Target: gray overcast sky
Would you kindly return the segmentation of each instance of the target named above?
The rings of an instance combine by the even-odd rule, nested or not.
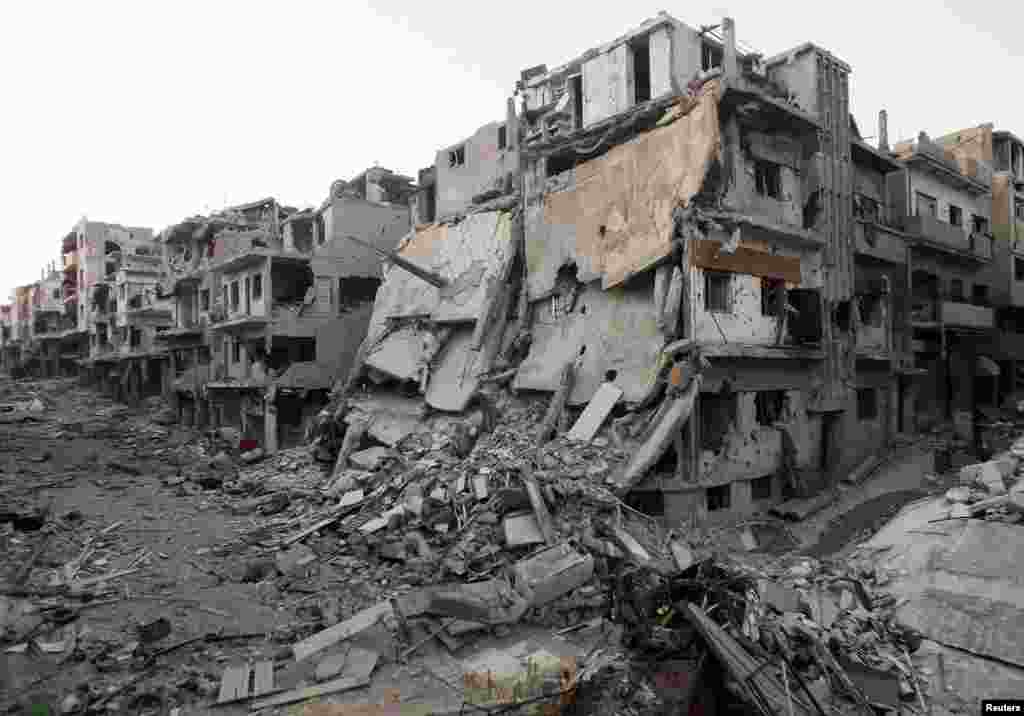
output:
[[[988,121],[1023,135],[1017,79],[1024,74],[1021,40],[1024,12],[1017,4],[982,0],[924,4],[874,0],[836,5],[806,0],[787,4],[736,0],[686,7],[637,0],[623,3],[565,3],[535,0],[497,3],[435,2],[280,2],[215,0],[46,2],[5,2],[0,12],[0,189],[7,215],[0,275],[0,303],[14,286],[34,281],[46,263],[59,258],[59,240],[80,217],[159,229],[185,216],[271,195],[297,207],[320,203],[334,178],[349,178],[374,163],[409,174],[432,162],[435,150],[456,142],[483,124],[501,118],[520,70],[536,64],[557,65],[616,36],[663,9],[690,25],[711,24],[727,13],[735,18],[740,42],[770,56],[808,40],[824,46],[853,67],[851,107],[864,135],[874,135],[878,109],[888,109],[891,141],[924,130],[934,135]]]

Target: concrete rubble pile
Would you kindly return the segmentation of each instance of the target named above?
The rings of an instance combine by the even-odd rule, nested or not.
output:
[[[949,489],[944,496],[950,505],[949,519],[967,519],[972,518],[1014,524],[1024,521],[1024,472],[1019,465],[1024,457],[1024,437],[1014,442],[1009,451],[998,455],[993,460],[963,467],[960,472],[960,485]]]

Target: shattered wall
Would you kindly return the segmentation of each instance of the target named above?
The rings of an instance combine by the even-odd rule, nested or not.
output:
[[[228,321],[245,316],[269,316],[270,294],[273,288],[268,278],[267,263],[269,259],[262,259],[258,263],[235,270],[223,272],[221,280],[221,299],[225,307]],[[261,292],[257,296],[254,290],[257,278]],[[237,291],[237,305],[232,301]],[[227,294],[226,300],[224,294],[225,290]]]
[[[389,266],[383,283],[377,295],[373,322],[376,329],[389,318],[429,317],[433,322],[446,323],[477,320],[505,280],[514,252],[511,215],[506,212],[485,212],[470,215],[455,224],[435,224],[421,228],[401,241],[399,255],[440,276],[448,283],[440,289],[396,266]]]
[[[667,126],[654,129],[609,150],[608,154],[584,163],[552,181],[549,193],[528,196],[526,211],[526,251],[529,297],[534,300],[542,298],[552,290],[559,267],[574,262],[580,282],[587,283],[600,278],[604,289],[620,284],[630,276],[647,270],[671,253],[672,211],[678,203],[685,203],[702,188],[710,164],[719,158],[718,82],[707,82],[697,99],[683,100],[674,112],[680,116]]]
[[[478,376],[488,368],[502,337],[507,306],[511,265],[516,252],[511,213],[500,211],[470,214],[457,223],[429,225],[409,235],[397,252],[404,258],[440,277],[446,284],[439,288],[397,266],[389,267],[375,300],[369,333],[372,343],[365,362],[380,380],[417,381],[428,404],[440,410],[462,411],[479,384]]]
[[[493,122],[478,129],[472,136],[460,143],[438,151],[435,158],[436,178],[436,214],[438,219],[444,219],[462,212],[472,204],[475,197],[496,191],[503,193],[514,187],[512,177],[518,173],[519,155],[511,146],[513,127],[509,127],[506,122]]]
[[[766,132],[740,126],[735,118],[729,118],[724,136],[731,141],[739,141],[738,151],[732,155],[739,160],[732,177],[725,200],[731,208],[743,214],[754,216],[773,224],[802,229],[804,200],[803,169],[804,164],[801,145],[797,137],[778,132]],[[778,195],[769,195],[759,186],[758,165],[766,162],[777,168],[779,176],[770,180],[774,183],[778,180],[780,186],[770,189]]]
[[[568,76],[582,75],[582,116],[575,119],[586,127],[618,114],[635,105],[637,100],[635,46],[644,44],[649,57],[649,90],[651,99],[658,98],[686,85],[701,68],[701,41],[697,31],[663,12],[613,41],[587,51],[582,56],[525,83],[524,91],[525,107],[529,112],[552,108],[561,100],[568,104],[575,101],[567,84]],[[572,112],[568,106],[563,111]]]
[[[649,271],[618,287],[604,291],[596,281],[583,287],[573,305],[568,305],[564,294],[559,293],[533,304],[532,342],[529,354],[519,368],[514,386],[518,389],[552,391],[557,388],[562,367],[575,356],[579,361],[573,391],[568,399],[572,405],[588,403],[602,382],[609,380],[623,390],[623,401],[639,402],[653,389],[659,369],[661,350],[665,342],[653,301],[654,275]]]
[[[410,211],[408,207],[384,203],[375,203],[358,197],[343,195],[331,199],[322,211],[324,234],[318,246],[314,248],[314,256],[329,258],[343,267],[340,271],[340,275],[381,278],[381,262],[379,254],[350,240],[345,236],[355,236],[384,250],[394,250],[398,243],[408,232],[410,224]]]
[[[707,240],[699,240],[691,250],[692,264],[690,274],[693,339],[708,343],[738,343],[774,345],[777,338],[779,317],[765,314],[771,303],[763,300],[763,293],[770,280],[785,280],[785,288],[820,289],[822,280],[821,255],[817,248],[787,246],[783,243],[741,239],[732,256],[720,250],[718,257],[703,250],[712,242],[729,242],[729,236],[713,230]],[[728,310],[709,311],[706,292],[709,286],[708,274],[720,277],[728,283]]]
[[[327,319],[316,328],[316,360],[319,365],[324,366],[325,373],[333,380],[343,380],[347,378],[360,344],[368,329],[373,309],[373,301],[368,301],[351,308],[341,315]]]

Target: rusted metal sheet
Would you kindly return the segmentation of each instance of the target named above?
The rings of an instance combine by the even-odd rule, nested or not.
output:
[[[633,275],[646,270],[671,252],[672,210],[679,202],[686,203],[701,189],[709,166],[720,156],[718,105],[720,90],[718,82],[707,82],[700,96],[675,108],[680,117],[667,126],[649,131],[628,142],[615,147],[603,156],[576,167],[573,187],[545,195],[543,212],[532,211],[527,239],[528,286],[530,298],[541,298],[552,288],[559,266],[575,262],[581,282],[588,282],[601,277],[603,289],[617,286]]]
[[[745,274],[766,278],[780,279],[799,286],[801,279],[801,263],[799,257],[775,255],[746,246],[740,245],[733,254],[720,253],[721,243],[713,240],[695,240],[691,248],[691,260],[693,265],[702,269]]]
[[[533,339],[529,355],[520,366],[515,383],[517,389],[552,391],[558,387],[560,368],[577,355],[580,362],[569,404],[580,405],[589,402],[611,371],[615,371],[614,384],[623,390],[623,401],[638,402],[648,394],[656,379],[665,337],[659,328],[650,285],[635,289],[616,288],[604,292],[596,281],[583,289],[572,312],[557,318],[551,317],[549,302],[544,301],[534,304]]]
[[[470,215],[457,224],[447,225],[435,224],[420,229],[403,240],[396,253],[421,267],[444,278],[447,284],[440,289],[397,267],[389,268],[377,297],[372,325],[381,325],[387,318],[424,316],[436,322],[456,322],[477,320],[488,304],[488,300],[506,280],[515,248],[512,240],[511,215],[507,212],[497,211]]]

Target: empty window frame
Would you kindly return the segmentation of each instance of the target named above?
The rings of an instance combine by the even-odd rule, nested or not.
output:
[[[634,103],[637,104],[649,101],[652,97],[651,78],[651,60],[649,38],[645,37],[631,44],[632,62],[632,75],[634,90]]]
[[[951,226],[963,227],[963,211],[960,207],[951,204],[949,207],[949,222]]]
[[[772,500],[773,496],[773,476],[768,475],[750,480],[751,500],[756,501]]]
[[[1018,257],[1014,257],[1014,272],[1015,280],[1020,282],[1024,282],[1024,259]]]
[[[569,85],[572,91],[573,103],[573,125],[574,129],[579,129],[583,127],[583,106],[584,102],[583,91],[583,78],[580,73],[569,78]]]
[[[731,283],[732,275],[728,273],[712,272],[705,272],[705,307],[708,312],[730,313],[732,309]]]
[[[758,195],[776,199],[782,199],[782,182],[781,165],[768,161],[758,159],[754,161],[755,183],[755,189]]]
[[[951,279],[950,290],[950,298],[954,301],[963,301],[965,297],[964,286],[964,280],[957,278]]]
[[[706,502],[708,511],[710,512],[729,509],[731,507],[732,485],[729,484],[711,487],[706,490]]]
[[[206,311],[210,310],[210,289],[201,289],[200,296],[201,310]]]
[[[878,201],[873,198],[859,194],[854,194],[853,197],[854,216],[861,220],[872,223],[878,223],[880,216],[880,205]]]
[[[448,152],[448,159],[450,168],[462,167],[466,164],[465,145],[461,145]]]
[[[985,284],[975,283],[972,288],[972,304],[980,306],[985,306],[989,305],[989,287]]]
[[[785,390],[772,390],[770,391],[760,391],[755,394],[755,414],[758,425],[765,426],[771,426],[782,419],[783,412],[785,404]]]
[[[878,392],[876,388],[859,388],[857,391],[857,419],[861,421],[868,420],[874,420],[878,418]]]
[[[236,280],[231,283],[231,310],[236,312],[239,308],[240,298],[240,292],[239,281]]]
[[[724,444],[725,438],[736,418],[737,408],[737,397],[735,393],[701,393],[698,403],[700,424],[699,428],[701,449],[713,452],[718,452]]]
[[[915,195],[916,203],[916,214],[919,216],[926,216],[937,217],[938,213],[938,203],[935,197],[917,191]]]
[[[779,316],[785,304],[785,283],[783,279],[767,278],[761,278],[761,312],[763,316]]]
[[[702,69],[705,71],[722,66],[723,60],[724,52],[722,47],[706,41],[702,43]]]
[[[499,150],[503,150],[507,148],[507,128],[504,124],[498,128],[497,143],[497,147]]]
[[[989,234],[989,220],[984,217],[976,215],[972,215],[972,232],[978,234]]]
[[[260,300],[262,297],[262,274],[254,274],[252,277],[252,300]]]
[[[231,347],[231,357],[232,363],[236,364],[240,362],[241,358],[241,342],[236,340],[232,342]]]
[[[858,296],[860,322],[864,325],[879,327],[882,325],[882,295],[875,293],[867,293]]]

